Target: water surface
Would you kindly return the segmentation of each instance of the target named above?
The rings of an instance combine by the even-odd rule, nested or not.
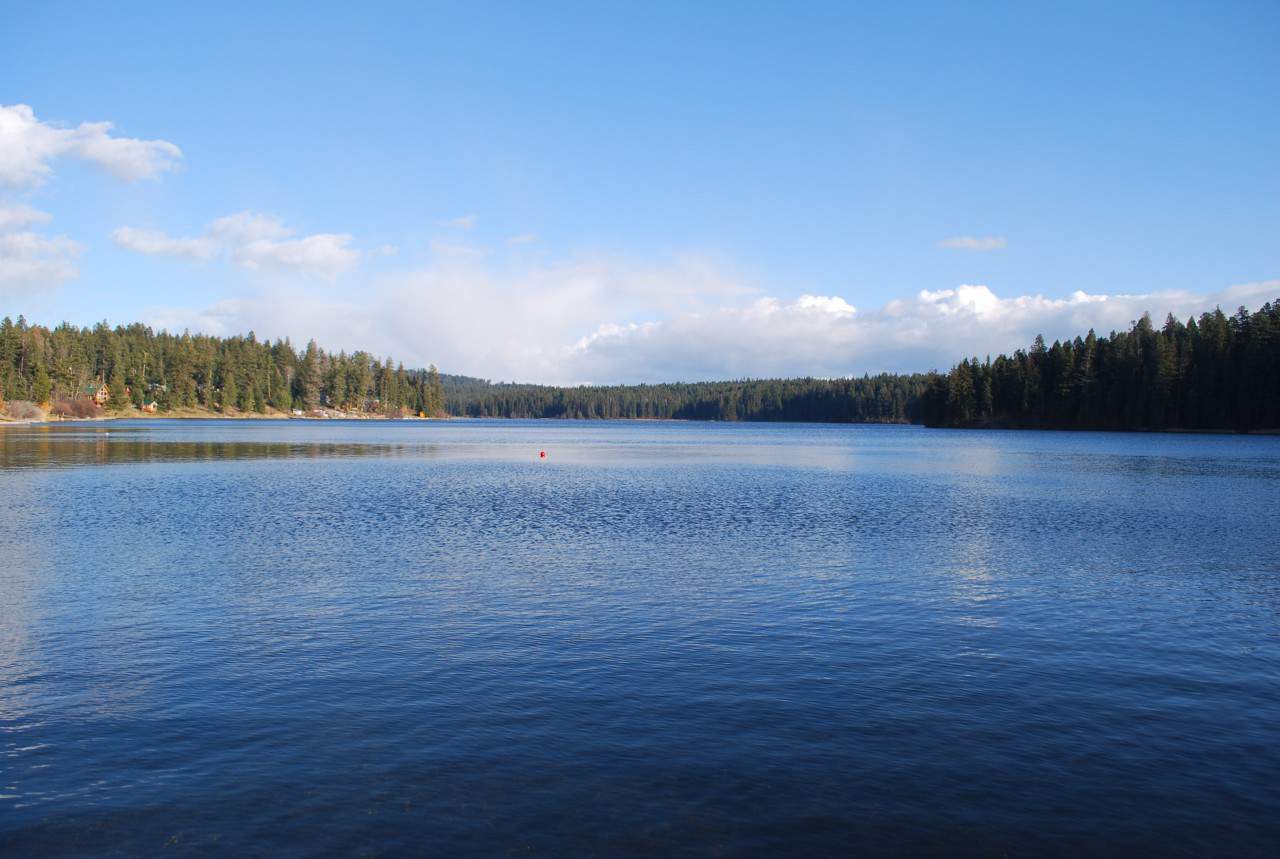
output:
[[[345,423],[153,421],[0,428],[0,853],[15,855],[617,855],[1122,853],[1273,855],[1280,844],[1280,438],[931,430],[912,427],[554,422]]]

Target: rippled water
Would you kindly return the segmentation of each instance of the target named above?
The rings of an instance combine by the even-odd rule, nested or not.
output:
[[[442,855],[1179,853],[1269,855],[1280,847],[1280,438],[954,431],[902,427],[524,422],[377,423],[259,422],[123,423],[0,428],[0,852],[9,855]]]

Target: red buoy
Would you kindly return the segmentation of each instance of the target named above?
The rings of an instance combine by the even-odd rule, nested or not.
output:
[[[539,453],[539,457],[542,458],[546,458],[546,454],[545,450],[541,450]]]

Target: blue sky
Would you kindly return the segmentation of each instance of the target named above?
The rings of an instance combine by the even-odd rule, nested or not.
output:
[[[251,328],[493,377],[582,382],[925,368],[973,353],[1016,347],[1040,329],[1052,337],[1123,326],[1145,308],[1157,315],[1280,298],[1280,3],[1040,4],[311,4],[80,4],[0,2],[0,105],[29,105],[32,119],[0,130],[0,207],[27,212],[0,242],[0,312],[48,322],[133,321],[227,333]],[[72,132],[88,121],[114,124],[101,138],[86,132],[33,156],[29,143],[46,128]],[[23,157],[48,167],[39,180],[17,175]],[[93,148],[100,138],[139,141],[139,147]]]

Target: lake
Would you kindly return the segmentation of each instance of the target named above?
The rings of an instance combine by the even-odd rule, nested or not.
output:
[[[0,853],[7,855],[419,855],[1094,854],[1275,855],[1280,833],[1280,437],[928,430],[901,426],[456,421],[450,422],[156,421],[0,427]]]

